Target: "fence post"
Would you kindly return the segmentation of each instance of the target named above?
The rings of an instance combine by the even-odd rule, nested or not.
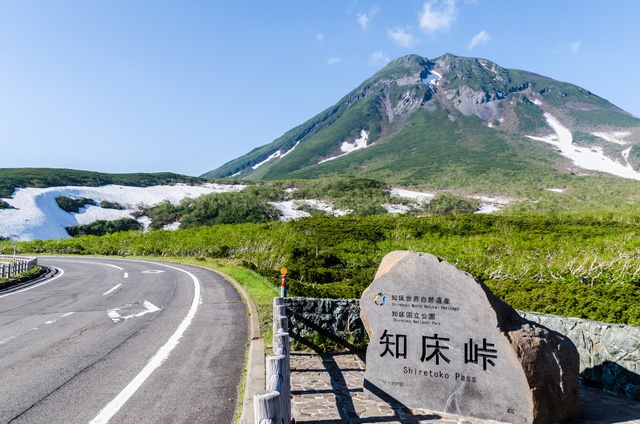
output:
[[[284,297],[275,297],[273,301],[273,345],[274,355],[266,357],[266,378],[267,382],[266,391],[254,394],[254,406],[255,424],[291,424],[291,394],[290,361],[289,353],[290,349],[290,341],[288,331],[288,320],[284,303]]]
[[[282,400],[282,416],[285,423],[289,424],[291,421],[291,390],[290,367],[290,343],[289,334],[281,330],[275,336],[274,350],[276,350],[276,354],[284,356],[282,371],[282,383],[280,393]]]
[[[256,424],[281,424],[274,420],[276,417],[280,416],[280,402],[278,401],[279,393],[275,391],[262,391],[254,394],[254,416]]]
[[[282,316],[286,316],[286,308],[284,305],[284,297],[274,297],[273,304],[273,336],[274,334],[273,342],[275,346],[275,335],[278,331],[280,327],[280,322],[278,317]]]

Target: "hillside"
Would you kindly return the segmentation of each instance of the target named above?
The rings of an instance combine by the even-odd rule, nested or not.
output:
[[[207,173],[202,177],[231,177],[243,179],[266,180],[336,176],[355,176],[371,178],[399,185],[438,190],[462,190],[468,193],[495,193],[512,195],[525,189],[543,190],[550,187],[573,187],[582,178],[590,176],[614,181],[622,178],[640,180],[640,120],[586,89],[525,71],[504,68],[486,59],[465,58],[447,54],[431,60],[413,54],[397,59],[367,80],[334,105],[270,143]]]
[[[193,184],[205,183],[204,179],[166,172],[162,173],[141,173],[113,174],[79,170],[51,168],[0,168],[0,198],[6,198],[12,196],[16,188],[40,188],[60,186],[77,186],[96,187],[111,184],[117,184],[126,186],[145,187],[156,185],[165,185],[178,183]]]

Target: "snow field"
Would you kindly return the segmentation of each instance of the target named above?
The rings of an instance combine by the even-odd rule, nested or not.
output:
[[[226,192],[237,192],[244,189],[245,185],[231,185],[209,184],[198,186],[190,186],[178,184],[171,186],[134,187],[114,185],[98,187],[72,187],[74,186],[17,189],[12,198],[4,199],[13,209],[0,209],[0,237],[21,241],[37,239],[46,239],[69,238],[64,227],[88,224],[97,220],[116,220],[128,217],[141,205],[150,206],[166,200],[176,204],[186,197],[197,197],[204,194]],[[89,206],[80,210],[79,213],[69,213],[59,208],[55,199],[61,196],[92,199],[99,203],[103,201],[118,203],[125,209],[119,210],[102,208],[97,206]],[[148,225],[148,220],[139,220],[144,225]]]
[[[609,173],[624,178],[640,180],[640,173],[634,170],[625,158],[626,164],[622,164],[606,156],[601,148],[597,146],[591,147],[574,146],[571,131],[562,125],[555,117],[548,113],[543,113],[548,124],[553,130],[555,134],[542,137],[527,136],[528,138],[550,144],[558,148],[561,155],[566,157],[573,161],[576,166],[586,169]],[[621,137],[625,137],[626,133],[617,133],[613,134],[601,133],[594,133],[603,139],[621,144]]]
[[[49,239],[70,238],[65,228],[69,226],[86,225],[98,220],[110,221],[133,217],[133,213],[143,206],[153,206],[167,200],[175,204],[188,197],[193,198],[212,193],[241,192],[247,185],[233,185],[207,184],[199,186],[178,185],[169,186],[133,187],[114,185],[98,187],[72,187],[28,188],[16,190],[12,198],[4,199],[13,209],[0,209],[0,237],[18,241],[27,241],[37,239]],[[299,209],[304,205],[327,212],[335,216],[344,216],[354,211],[334,209],[332,203],[311,199],[303,199],[269,203],[280,211],[282,219],[297,219],[310,216],[308,212]],[[419,207],[430,201],[435,194],[395,188],[389,192],[398,201],[382,205],[390,214],[407,213],[414,204]],[[105,201],[120,204],[124,209],[118,210],[89,205],[76,213],[68,213],[60,208],[55,200],[59,196],[91,199],[98,203]],[[478,213],[486,213],[498,211],[510,201],[485,197],[480,197],[482,206]],[[146,228],[150,226],[150,218],[143,216],[136,219]],[[164,226],[166,230],[176,230],[181,225],[178,222]]]

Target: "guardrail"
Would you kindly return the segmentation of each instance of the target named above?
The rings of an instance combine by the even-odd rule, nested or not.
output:
[[[8,264],[0,264],[0,278],[10,278],[16,275],[29,270],[37,266],[37,258],[33,257],[18,256],[8,255],[0,255],[0,261],[8,261]]]
[[[254,404],[255,424],[289,424],[291,420],[291,392],[290,369],[290,342],[288,330],[288,320],[283,296],[274,298],[273,347],[274,354],[266,357],[266,391],[257,392],[254,396]]]

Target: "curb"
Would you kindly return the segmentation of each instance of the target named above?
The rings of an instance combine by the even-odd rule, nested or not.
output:
[[[265,359],[264,344],[264,339],[261,338],[258,314],[257,310],[253,301],[249,296],[245,288],[237,280],[225,273],[211,268],[206,268],[218,274],[234,285],[237,291],[242,295],[249,310],[250,315],[249,324],[250,342],[248,356],[246,360],[246,369],[244,393],[242,404],[242,411],[238,423],[243,424],[254,424],[253,394],[265,390],[266,382],[264,357]]]
[[[13,279],[10,279],[1,283],[0,284],[0,291],[4,291],[4,290],[12,288],[16,286],[30,282],[39,278],[51,271],[44,266],[40,266],[40,270],[35,274],[28,277],[21,277]]]

